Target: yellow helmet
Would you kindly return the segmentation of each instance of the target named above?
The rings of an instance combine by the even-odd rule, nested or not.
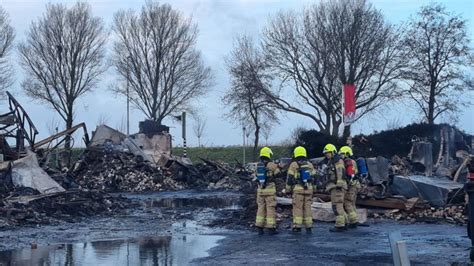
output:
[[[305,148],[301,146],[299,146],[294,149],[294,158],[301,157],[307,157],[307,152]]]
[[[339,154],[343,154],[347,155],[348,154],[349,156],[353,156],[353,152],[351,148],[352,147],[347,146],[344,146],[340,148],[339,153]]]
[[[273,154],[272,150],[268,147],[263,147],[260,151],[260,157],[265,157],[269,159],[273,156]]]
[[[328,144],[324,147],[323,151],[324,155],[326,153],[332,152],[333,153],[337,153],[337,151],[336,147],[332,144]]]

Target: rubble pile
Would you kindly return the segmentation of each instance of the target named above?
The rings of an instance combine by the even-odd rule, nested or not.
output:
[[[410,174],[411,172],[412,174],[412,166],[408,159],[405,157],[402,158],[396,155],[393,155],[391,161],[390,170],[393,175],[401,175],[405,176]]]
[[[9,196],[4,196],[0,203],[0,228],[31,224],[48,224],[55,223],[59,221],[75,222],[81,217],[87,217],[102,214],[114,214],[119,212],[127,206],[128,202],[122,198],[113,197],[103,192],[78,190],[61,192],[46,194],[39,194],[39,192],[29,189],[27,192],[21,190],[14,192]],[[23,196],[11,197],[17,193]]]
[[[373,218],[384,218],[396,220],[403,220],[411,222],[425,222],[430,223],[445,222],[462,225],[467,224],[468,217],[467,214],[467,208],[463,205],[454,205],[452,206],[448,206],[437,208],[432,207],[423,209],[418,209],[411,211],[398,210],[398,209],[386,211],[382,214],[374,213],[372,215]]]
[[[235,168],[225,163],[217,161],[212,161],[205,159],[201,158],[204,164],[199,164],[196,166],[201,176],[200,183],[206,187],[212,189],[240,189],[241,191],[248,190],[252,190],[253,183],[250,176],[251,174],[238,164]]]
[[[195,165],[187,165],[176,160],[171,163],[168,167],[160,167],[153,163],[144,160],[139,156],[126,152],[101,146],[87,147],[82,157],[76,164],[71,173],[78,185],[83,188],[108,192],[131,192],[177,190],[195,188],[201,189],[205,188],[214,189],[239,189],[249,181],[248,173],[244,172],[239,172],[235,169],[224,163],[202,159],[203,163]]]
[[[433,158],[436,159],[441,147],[442,142],[449,142],[451,152],[458,150],[466,150],[471,143],[472,137],[453,126],[446,124],[438,124],[432,125],[421,123],[419,124],[411,124],[397,129],[387,130],[368,135],[360,135],[354,136],[352,140],[354,148],[359,156],[367,157],[377,155],[383,156],[389,158],[394,155],[403,155],[409,153],[414,140],[420,140],[424,139],[433,144]],[[448,133],[449,137],[443,137],[444,133]]]
[[[9,93],[10,112],[0,116],[4,126],[0,134],[0,149],[4,158],[0,162],[0,227],[25,224],[47,224],[59,220],[74,221],[81,217],[114,212],[123,208],[127,203],[121,199],[110,196],[105,192],[135,192],[191,189],[237,189],[245,195],[240,205],[244,208],[233,214],[233,222],[249,225],[253,223],[256,209],[255,195],[256,187],[248,168],[239,164],[235,168],[223,162],[201,159],[202,163],[193,165],[190,159],[172,156],[170,128],[155,121],[140,121],[140,132],[131,135],[125,134],[105,125],[97,126],[90,141],[85,124],[80,124],[72,128],[55,134],[41,141],[36,141],[37,130],[25,111]],[[382,132],[368,136],[357,136],[347,141],[367,163],[367,177],[362,180],[364,185],[358,201],[363,206],[388,209],[385,213],[373,215],[390,219],[427,222],[443,220],[461,224],[466,223],[466,211],[463,205],[454,205],[465,199],[462,184],[466,182],[473,159],[472,150],[473,138],[448,125],[411,125],[404,128]],[[50,156],[59,146],[69,135],[82,127],[86,149],[79,160],[70,169],[69,158],[64,158],[66,168],[57,157],[55,163],[51,163]],[[321,156],[322,145],[333,143],[339,146],[346,144],[346,140],[338,139],[313,130],[298,136],[297,144],[307,147],[310,157]],[[282,176],[276,180],[277,196],[284,196],[281,192],[285,186],[285,169],[290,159],[281,157],[280,165],[283,170]],[[328,213],[331,209],[327,193],[321,186],[318,197],[326,202],[315,203],[316,207]],[[279,221],[290,216],[290,207],[279,206]],[[15,145],[9,144],[5,138],[16,141]],[[427,204],[421,207],[418,203],[418,199]],[[319,158],[313,158],[316,166]]]
[[[100,147],[88,148],[84,154],[82,159],[77,162],[73,171],[73,175],[80,186],[84,188],[109,192],[124,191],[134,192],[147,191],[176,190],[185,188],[185,184],[165,175],[162,169],[142,160],[141,158],[129,153],[112,150],[108,150]]]

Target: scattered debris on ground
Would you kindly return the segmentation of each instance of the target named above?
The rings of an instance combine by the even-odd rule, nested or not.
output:
[[[25,195],[10,197],[12,196],[1,197],[4,199],[0,203],[0,228],[23,225],[50,224],[60,221],[74,222],[81,217],[88,217],[96,215],[111,215],[116,214],[123,210],[127,205],[127,201],[121,198],[113,197],[106,193],[94,191],[84,191],[80,190],[41,194],[30,189]]]
[[[462,225],[464,225],[468,223],[467,208],[463,205],[453,205],[437,208],[431,207],[420,209],[416,209],[412,211],[398,210],[400,209],[387,210],[381,213],[377,212],[373,212],[369,217],[376,218],[386,218],[395,220],[408,221],[412,223],[416,222],[437,223],[444,222]]]
[[[189,159],[172,155],[169,128],[152,121],[141,121],[138,134],[127,135],[103,124],[96,128],[90,141],[85,124],[80,124],[70,129],[53,135],[41,141],[36,141],[37,130],[26,112],[12,96],[8,94],[10,111],[0,116],[0,151],[4,158],[0,162],[0,213],[4,213],[0,226],[41,223],[46,223],[58,219],[73,221],[75,217],[107,213],[120,208],[123,202],[104,193],[109,192],[134,192],[167,191],[187,189],[228,189],[237,190],[244,194],[239,212],[231,215],[231,223],[250,226],[254,220],[256,209],[255,195],[256,185],[251,176],[252,170],[237,163],[233,165],[201,158],[201,162],[193,164]],[[472,146],[472,137],[448,125],[431,126],[425,125],[414,125],[404,128],[367,136],[356,136],[352,140],[358,155],[363,156],[368,168],[368,177],[359,196],[358,203],[361,208],[361,217],[382,217],[398,220],[435,222],[444,221],[462,224],[466,221],[465,198],[463,187],[473,163]],[[83,128],[85,148],[77,161],[69,164],[59,160],[58,146],[66,140],[68,135]],[[316,196],[318,200],[313,207],[316,220],[333,221],[329,196],[322,187]],[[278,220],[282,221],[291,214],[288,198],[280,198]],[[276,180],[277,196],[284,197],[281,193],[285,185],[284,175]],[[291,160],[283,157],[279,162],[283,172]],[[310,153],[314,150],[321,150],[318,146],[308,144]],[[51,162],[52,151],[56,151],[55,163]],[[310,160],[317,166],[321,158],[315,158]],[[383,212],[372,212],[373,209],[383,209]],[[13,140],[15,145],[9,144]]]

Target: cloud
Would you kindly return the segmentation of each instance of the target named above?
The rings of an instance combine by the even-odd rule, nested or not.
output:
[[[207,133],[205,137],[207,143],[217,145],[239,144],[241,140],[241,128],[222,119],[224,108],[220,101],[221,94],[229,87],[229,78],[223,58],[232,50],[234,38],[243,33],[258,37],[261,30],[265,25],[268,17],[282,10],[302,8],[316,1],[252,0],[167,0],[160,3],[168,3],[188,16],[192,16],[194,22],[198,24],[200,31],[197,45],[202,52],[204,60],[214,71],[216,84],[208,96],[200,100],[198,105],[201,113],[207,117]],[[89,129],[93,129],[100,117],[105,116],[109,117],[110,125],[115,127],[121,124],[125,115],[125,98],[115,98],[107,89],[117,78],[112,67],[102,78],[102,81],[94,91],[81,99],[76,109],[76,122],[86,121]],[[76,0],[61,1],[57,0],[50,1],[30,0],[2,0],[0,4],[9,12],[13,25],[17,32],[17,41],[22,41],[31,21],[36,19],[44,12],[46,3],[50,2],[54,3],[59,2],[71,4]],[[19,92],[19,100],[30,114],[40,130],[40,135],[45,138],[48,134],[47,123],[58,116],[46,106],[37,104],[21,94],[20,83],[23,74],[17,64],[17,82],[12,90]],[[381,9],[390,21],[395,22],[405,19],[416,12],[420,5],[431,2],[427,0],[421,1],[404,0],[398,1],[395,6],[392,0],[378,0],[373,2],[376,7]],[[113,14],[120,9],[133,9],[139,11],[144,1],[89,0],[95,15],[103,18],[109,28],[112,22]],[[275,142],[287,138],[294,127],[301,126],[309,128],[314,127],[313,122],[306,118],[291,114],[282,117],[281,124],[274,129],[270,141]],[[470,21],[470,31],[474,33],[472,22],[474,18],[473,10],[474,1],[468,0],[458,0],[448,1],[443,2],[455,13],[460,13]],[[368,119],[362,121],[355,126],[357,131],[366,133],[376,129],[381,130],[387,125],[382,122],[376,123]],[[463,128],[469,132],[474,133],[474,124],[472,120],[474,110],[470,107],[460,116],[463,123]],[[181,142],[180,123],[168,120],[176,144]],[[144,118],[140,112],[133,110],[131,116],[131,131],[138,131],[138,122]],[[193,136],[191,128],[193,122],[191,118],[188,130],[189,143],[197,146],[197,139]],[[393,109],[386,113],[386,117],[398,117],[400,112]],[[404,123],[409,123],[411,118],[405,118]]]

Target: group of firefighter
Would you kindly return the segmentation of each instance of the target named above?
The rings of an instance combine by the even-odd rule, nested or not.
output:
[[[350,146],[342,146],[338,152],[336,147],[332,144],[328,144],[323,148],[324,159],[317,164],[318,171],[308,159],[306,149],[300,146],[295,148],[293,159],[288,168],[286,179],[286,186],[282,193],[292,196],[292,209],[293,213],[292,232],[301,232],[302,228],[306,228],[306,232],[311,233],[313,225],[312,209],[313,197],[317,187],[321,189],[325,184],[325,190],[330,193],[332,209],[336,217],[335,226],[329,230],[333,232],[343,232],[350,228],[355,228],[360,225],[355,205],[357,194],[361,187],[362,176],[366,171],[366,166],[360,162],[352,160],[353,152]],[[265,147],[260,150],[260,161],[257,165],[256,174],[256,180],[258,184],[257,195],[257,203],[258,207],[255,224],[258,229],[259,234],[264,234],[264,228],[269,230],[270,234],[276,234],[276,204],[276,188],[275,179],[281,176],[280,167],[272,160],[273,152],[269,147]],[[363,168],[360,174],[357,166],[359,164],[359,168]]]

